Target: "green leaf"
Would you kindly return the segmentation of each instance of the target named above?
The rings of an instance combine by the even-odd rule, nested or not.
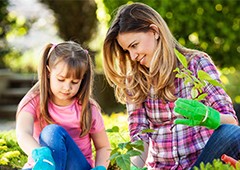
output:
[[[112,154],[109,159],[111,160],[115,160],[118,156],[121,156],[121,153],[119,152],[115,152],[117,153]]]
[[[176,76],[178,78],[184,78],[184,75],[182,74],[177,73]]]
[[[177,68],[172,71],[174,72],[178,72],[179,74],[180,70],[181,69]]]
[[[111,155],[113,155],[118,152],[118,148],[116,148],[111,151]]]
[[[174,51],[177,57],[182,64],[185,68],[188,68],[188,64],[185,56],[178,51],[178,50],[174,48]]]
[[[149,133],[156,132],[156,130],[152,129],[145,129],[140,132],[144,134],[145,133]]]
[[[199,101],[202,100],[207,96],[209,95],[206,93],[204,93],[200,95],[195,99]]]
[[[200,80],[205,80],[214,86],[218,86],[224,89],[226,88],[219,82],[211,77],[208,73],[203,71],[204,70],[199,70],[198,72],[198,76]]]
[[[138,140],[131,143],[131,145],[132,147],[139,150],[144,151],[144,144],[142,140]]]
[[[126,147],[129,143],[130,142],[126,142],[124,143],[119,143],[118,145],[120,149],[122,149],[126,148]]]
[[[116,162],[119,167],[123,170],[130,170],[130,156],[127,154],[123,154],[121,155],[116,158]]]
[[[136,150],[131,150],[126,153],[127,154],[131,157],[136,156],[142,155],[141,154],[141,152]]]
[[[200,80],[204,80],[208,81],[209,80],[213,80],[210,75],[206,72],[202,70],[199,70],[198,73],[197,73]]]
[[[208,80],[209,83],[215,86],[218,86],[224,89],[225,91],[225,87],[220,83],[216,80]]]
[[[111,129],[107,129],[106,132],[111,132],[109,133],[115,132],[119,132],[119,127],[117,126],[113,126]]]
[[[194,100],[198,95],[198,90],[194,88],[192,88],[191,91],[191,95]]]

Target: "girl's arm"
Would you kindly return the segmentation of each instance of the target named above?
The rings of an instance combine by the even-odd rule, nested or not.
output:
[[[111,150],[109,141],[107,135],[104,128],[103,130],[102,130],[102,131],[95,133],[91,134],[91,135],[96,151],[95,166],[105,166],[107,168],[109,164],[109,159]]]
[[[16,135],[18,143],[22,150],[29,156],[31,156],[31,153],[33,149],[40,147],[40,146],[37,142],[33,137],[33,131],[34,119],[31,113],[26,112],[22,112],[18,114],[16,121]]]

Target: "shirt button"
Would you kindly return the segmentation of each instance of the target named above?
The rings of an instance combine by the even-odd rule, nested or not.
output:
[[[175,165],[178,165],[179,163],[180,162],[176,162]]]
[[[175,146],[174,145],[173,150],[176,150],[178,148]]]

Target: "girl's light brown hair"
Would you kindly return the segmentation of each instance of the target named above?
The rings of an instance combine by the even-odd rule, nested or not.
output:
[[[39,81],[35,85],[29,92],[29,94],[40,94],[40,112],[39,119],[41,127],[42,125],[54,123],[48,111],[48,103],[51,98],[52,94],[50,87],[50,84],[48,76],[49,74],[47,67],[51,68],[50,69],[60,62],[65,62],[68,68],[68,72],[66,77],[71,77],[72,75],[74,79],[82,79],[81,84],[79,89],[75,97],[78,99],[78,103],[82,105],[80,126],[82,130],[80,136],[86,135],[89,131],[91,127],[92,116],[91,111],[91,104],[97,104],[91,97],[92,90],[93,72],[92,63],[91,58],[87,50],[83,49],[78,43],[71,41],[66,42],[62,43],[56,45],[48,44],[45,49],[39,67],[38,73],[38,77]]]
[[[166,100],[175,100],[176,98],[174,94],[174,84],[175,74],[173,71],[177,66],[177,59],[174,53],[174,48],[177,48],[181,52],[186,52],[187,49],[184,48],[176,41],[162,17],[153,8],[141,3],[134,3],[121,6],[118,10],[116,15],[108,31],[104,41],[103,52],[103,65],[106,77],[110,85],[115,88],[115,94],[118,100],[122,103],[130,102],[139,103],[143,102],[149,94],[150,88],[154,87],[154,93],[160,98]],[[139,62],[131,60],[129,54],[124,51],[117,41],[117,34],[129,32],[146,32],[150,30],[155,31],[149,26],[153,24],[156,25],[158,29],[159,38],[156,52],[151,62],[150,68],[140,65]]]

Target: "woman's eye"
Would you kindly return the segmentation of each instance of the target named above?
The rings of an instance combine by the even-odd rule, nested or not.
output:
[[[136,48],[137,44],[134,44],[130,47],[135,48]]]
[[[63,79],[58,79],[58,81],[63,82],[65,80]]]

